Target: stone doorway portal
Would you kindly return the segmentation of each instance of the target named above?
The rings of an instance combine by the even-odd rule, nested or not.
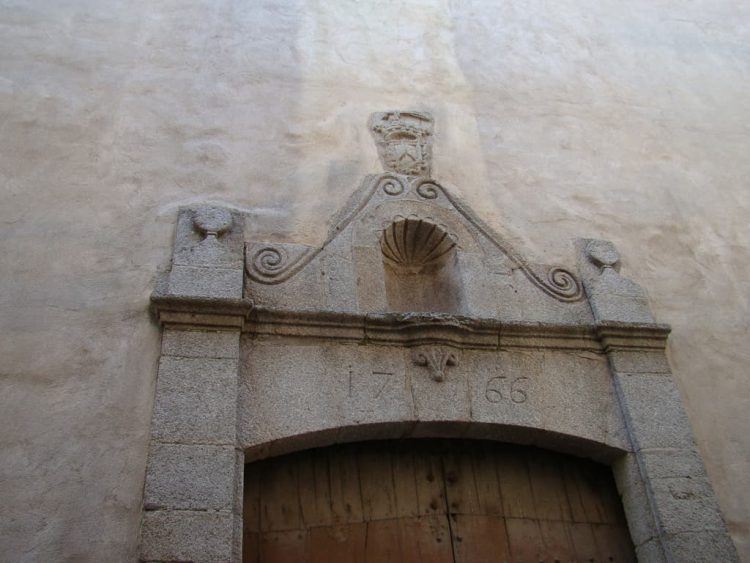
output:
[[[396,563],[583,562],[633,562],[635,557],[620,501],[609,468],[592,462],[534,448],[479,441],[443,440],[409,440],[356,443],[304,451],[246,465],[245,475],[243,563],[339,563]]]
[[[297,467],[284,454],[343,443],[413,438],[474,439],[539,447],[597,461],[612,469],[638,559],[644,563],[739,561],[696,447],[665,352],[669,327],[655,322],[644,289],[620,273],[621,259],[612,242],[584,239],[577,241],[578,268],[538,264],[514,248],[430,175],[432,120],[427,113],[392,111],[373,115],[371,123],[386,172],[367,177],[342,208],[321,245],[255,240],[253,213],[208,204],[179,210],[172,265],[151,298],[155,317],[164,328],[155,394],[144,498],[140,556],[142,561],[239,562],[242,558],[242,484],[244,463],[283,464],[277,478]],[[383,549],[438,549],[426,561],[482,561],[487,549],[499,561],[622,560],[628,550],[604,554],[602,546],[619,545],[620,540],[603,541],[594,530],[623,521],[574,518],[572,500],[565,514],[539,515],[539,504],[567,491],[566,487],[521,503],[529,515],[453,510],[450,491],[460,489],[444,466],[453,457],[415,450],[441,459],[433,486],[444,488],[430,515],[421,504],[402,515],[398,503],[380,518],[366,518],[365,504],[345,517],[331,507],[313,526],[301,507],[300,494],[310,488],[279,484],[259,487],[249,474],[247,491],[282,491],[264,521],[248,513],[247,552],[265,560],[304,561],[307,555],[266,556],[263,550],[277,540],[293,550],[322,540],[326,562],[339,546],[358,546],[339,537],[378,528]],[[568,467],[539,452],[538,464],[528,452],[518,454],[529,467]],[[388,555],[388,561],[419,559],[419,552]],[[321,455],[355,456],[345,445]],[[279,529],[270,514],[287,504]],[[578,538],[580,523],[590,527],[588,541]],[[545,555],[517,550],[546,545]],[[539,490],[551,479],[529,480]],[[347,563],[366,556],[338,556]],[[294,454],[308,460],[319,454]]]

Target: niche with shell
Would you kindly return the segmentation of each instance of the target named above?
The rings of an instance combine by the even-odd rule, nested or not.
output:
[[[460,278],[458,270],[456,237],[444,226],[429,218],[420,218],[416,216],[397,217],[382,230],[380,244],[385,267],[385,282],[388,305],[390,310],[402,312],[429,312],[460,313],[462,300]]]

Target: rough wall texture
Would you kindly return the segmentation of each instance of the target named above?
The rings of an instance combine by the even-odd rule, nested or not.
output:
[[[658,320],[672,324],[671,361],[701,450],[741,556],[750,562],[750,443],[745,422],[750,403],[747,342],[749,309],[750,120],[750,6],[744,2],[611,1],[499,2],[460,1],[364,2],[278,1],[53,2],[2,2],[0,17],[0,180],[2,184],[0,271],[1,358],[0,431],[1,561],[132,560],[135,556],[159,335],[146,312],[157,273],[167,268],[177,206],[196,201],[227,202],[252,212],[247,237],[314,244],[323,239],[329,219],[366,174],[381,170],[365,121],[371,112],[394,107],[430,110],[436,121],[433,176],[451,187],[500,232],[541,262],[574,263],[572,238],[611,238],[624,256],[623,272],[647,288]]]

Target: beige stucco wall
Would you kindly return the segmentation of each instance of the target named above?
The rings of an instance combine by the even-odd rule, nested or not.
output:
[[[750,4],[741,1],[681,2],[574,0],[551,2],[410,1],[196,1],[4,1],[0,10],[0,178],[2,189],[0,252],[0,378],[0,499],[0,561],[128,561],[135,553],[159,333],[147,315],[148,298],[158,273],[167,269],[177,206],[198,201],[226,202],[253,212],[249,235],[315,244],[323,238],[328,220],[365,174],[381,170],[365,121],[372,111],[395,108],[429,109],[437,119],[434,176],[463,196],[475,210],[533,260],[573,264],[572,238],[591,237],[613,239],[624,257],[623,273],[647,287],[658,320],[673,324],[670,355],[701,451],[742,558],[750,562],[750,379],[747,375],[750,279],[750,49]]]

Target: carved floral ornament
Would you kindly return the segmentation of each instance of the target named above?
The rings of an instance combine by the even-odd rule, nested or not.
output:
[[[416,365],[425,367],[429,370],[430,376],[434,381],[439,382],[444,381],[449,367],[453,367],[458,365],[459,359],[458,351],[450,348],[435,346],[431,346],[426,348],[412,351],[412,360]]]

